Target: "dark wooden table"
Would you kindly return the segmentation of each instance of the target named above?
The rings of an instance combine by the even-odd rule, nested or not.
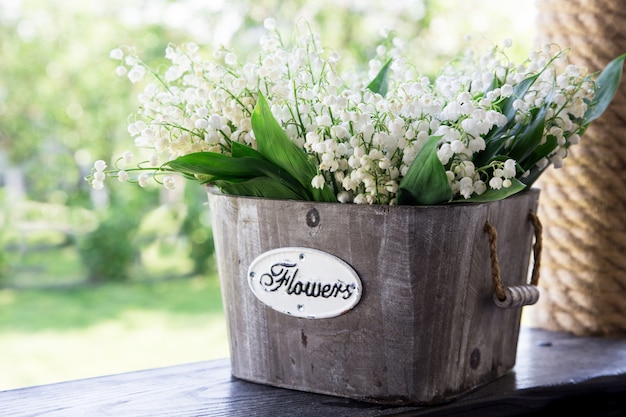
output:
[[[546,415],[589,416],[626,416],[626,339],[579,337],[533,329],[523,328],[520,337],[517,363],[513,371],[503,377],[476,390],[462,398],[444,405],[427,407],[392,407],[259,385],[235,379],[230,374],[229,360],[225,359],[19,389],[0,392],[0,417],[44,417],[99,416],[130,417],[224,416],[319,417],[346,416],[352,417],[389,416],[500,416]]]

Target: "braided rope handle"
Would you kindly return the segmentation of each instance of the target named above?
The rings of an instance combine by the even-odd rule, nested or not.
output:
[[[542,242],[542,225],[535,213],[530,212],[529,217],[535,229],[535,241],[533,245],[533,252],[534,262],[530,284],[513,286],[503,286],[500,275],[500,268],[497,253],[497,232],[495,227],[486,221],[484,230],[489,234],[490,253],[492,268],[492,278],[494,286],[494,301],[497,306],[501,308],[517,308],[534,304],[539,300],[539,291],[537,287],[541,260]]]

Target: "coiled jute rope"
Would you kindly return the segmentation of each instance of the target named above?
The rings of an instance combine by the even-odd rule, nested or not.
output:
[[[541,294],[540,301],[526,312],[531,326],[583,335],[626,336],[626,84],[624,79],[611,105],[600,119],[596,120],[582,137],[581,143],[571,148],[564,167],[560,170],[548,169],[536,185],[542,190],[538,213],[544,225]],[[555,43],[564,48],[571,48],[570,63],[588,67],[589,72],[599,71],[614,58],[626,51],[626,9],[622,0],[536,0],[537,16],[538,46],[544,43]]]

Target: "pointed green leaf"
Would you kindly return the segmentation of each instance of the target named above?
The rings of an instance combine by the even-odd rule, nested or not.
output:
[[[528,125],[524,126],[522,130],[513,137],[511,147],[508,153],[509,156],[519,162],[522,161],[532,154],[542,141],[545,125],[545,120],[548,108],[547,106],[544,106],[534,115],[531,121]]]
[[[522,167],[525,171],[530,169],[542,159],[547,156],[551,154],[558,145],[556,137],[548,135],[546,139],[546,142],[536,147],[532,154],[527,157],[524,161],[518,161]],[[528,184],[525,180],[524,183]]]
[[[426,142],[407,171],[407,173],[400,183],[397,195],[397,204],[402,205],[426,205],[437,204],[448,201],[452,198],[452,194],[444,168],[437,155],[438,145],[441,136],[431,136]]]
[[[367,88],[371,91],[379,94],[384,97],[387,93],[388,89],[388,78],[389,70],[391,65],[392,59],[389,59],[383,66],[374,79],[368,84]]]
[[[507,188],[502,188],[499,190],[489,189],[480,195],[473,195],[470,199],[459,198],[452,201],[451,203],[479,203],[495,201],[501,200],[511,196],[525,189],[527,186],[515,178],[511,178],[512,185]]]
[[[255,157],[265,159],[260,153],[251,147],[241,143],[237,142],[231,142],[231,155],[236,158],[246,156]]]
[[[263,95],[259,93],[257,102],[251,118],[252,128],[254,132],[257,143],[258,152],[263,155],[266,159],[286,170],[304,186],[308,184],[314,175],[316,175],[316,168],[310,164],[304,151],[292,142],[273,116],[270,107]]]
[[[515,125],[515,116],[517,112],[513,107],[513,103],[519,98],[523,98],[540,74],[540,73],[531,76],[523,80],[515,86],[512,94],[508,97],[498,104],[502,114],[507,117],[507,123],[499,127],[493,128],[484,138],[487,147],[473,158],[476,166],[481,166],[488,165],[493,158],[501,152],[506,140],[515,134],[515,132],[509,132]]]
[[[612,61],[606,66],[596,80],[598,88],[595,96],[593,100],[590,104],[584,116],[586,125],[601,116],[608,107],[617,91],[619,87],[622,75],[626,54],[623,54]]]
[[[337,202],[336,197],[327,185],[322,190],[311,187],[312,178],[317,175],[317,168],[309,160],[304,150],[291,141],[274,117],[268,104],[263,95],[259,93],[257,102],[251,118],[252,127],[257,143],[258,152],[273,164],[283,169],[299,182],[301,186],[309,191],[315,201],[330,202]]]
[[[176,171],[193,175],[200,174],[223,178],[233,177],[236,178],[251,178],[259,175],[259,170],[254,164],[246,163],[248,158],[235,158],[215,152],[198,152],[185,155],[164,164],[166,166]]]
[[[221,181],[214,181],[215,185],[219,187],[221,191],[227,194],[277,199],[300,200],[302,199],[300,195],[296,193],[290,188],[268,177],[256,177],[241,182]]]
[[[187,175],[201,176],[203,182],[211,182],[222,181],[239,182],[259,177],[266,177],[292,190],[295,194],[299,195],[301,200],[311,200],[312,196],[286,171],[259,156],[244,156],[236,158],[214,152],[199,152],[182,156],[165,164],[169,168]],[[254,153],[254,149],[248,148]]]
[[[513,121],[516,113],[516,111],[513,107],[513,103],[518,99],[523,99],[529,89],[534,83],[540,75],[539,73],[531,76],[525,79],[520,82],[514,87],[512,95],[508,97],[499,104],[501,111],[507,118],[509,122]]]
[[[502,150],[507,139],[509,139],[509,136],[501,136],[497,138],[485,138],[486,145],[484,150],[476,154],[474,158],[474,164],[477,166],[485,166],[489,164],[496,156],[500,154]]]

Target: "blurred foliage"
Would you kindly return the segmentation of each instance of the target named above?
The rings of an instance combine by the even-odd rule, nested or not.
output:
[[[109,281],[129,281],[131,269],[138,256],[137,249],[132,243],[138,224],[136,217],[131,213],[121,216],[119,210],[115,212],[110,211],[95,230],[87,234],[80,239],[78,247],[81,259],[88,272],[87,281],[94,283]]]
[[[224,44],[235,50],[241,59],[256,51],[264,19],[274,17],[281,31],[288,34],[296,20],[303,18],[315,25],[327,46],[341,52],[345,66],[366,65],[385,30],[391,28],[407,42],[417,68],[428,75],[464,48],[464,35],[477,32],[477,38],[497,42],[510,36],[521,51],[530,46],[532,22],[513,23],[522,11],[532,18],[530,2],[515,2],[504,8],[497,0],[321,0],[313,2],[305,0],[111,0],[104,2],[93,0],[0,0],[0,186],[11,188],[10,204],[4,204],[5,219],[20,211],[24,202],[39,202],[42,225],[63,222],[63,214],[55,208],[61,205],[93,211],[97,224],[85,219],[89,227],[80,227],[80,221],[69,224],[68,236],[81,240],[80,250],[93,278],[123,277],[126,263],[132,263],[136,252],[148,247],[146,236],[130,237],[149,211],[156,209],[164,196],[162,191],[150,191],[128,184],[111,184],[106,191],[92,191],[83,179],[96,159],[108,160],[133,146],[127,131],[127,122],[137,105],[136,96],[143,87],[115,75],[116,62],[108,58],[110,50],[121,45],[133,46],[153,67],[164,63],[163,53],[168,43],[197,42],[209,52]],[[203,188],[178,193],[184,215],[181,221],[169,224],[172,229],[152,238],[160,241],[160,252],[167,252],[167,239],[176,236],[195,272],[205,269],[213,251]],[[23,223],[11,223],[4,238],[0,235],[0,247],[12,246],[11,236],[21,236]],[[14,256],[0,257],[0,274],[11,275]],[[113,268],[113,259],[120,270],[105,272],[104,267]],[[17,173],[19,179],[11,184],[9,173]],[[37,220],[21,218],[26,222],[41,222]]]
[[[189,246],[189,255],[193,263],[192,275],[198,275],[210,269],[215,248],[214,247],[212,229],[210,223],[209,213],[205,203],[207,198],[206,189],[199,187],[188,187],[186,190],[185,201],[189,202],[189,211],[181,227],[181,233],[185,236]]]
[[[10,164],[20,167],[26,178],[27,197],[38,201],[49,201],[54,197],[70,204],[83,202],[88,196],[88,188],[83,180],[93,160],[114,153],[117,144],[127,138],[125,122],[132,110],[134,91],[130,83],[120,82],[114,71],[115,65],[108,57],[108,53],[118,42],[131,41],[139,46],[152,59],[160,57],[170,37],[176,39],[175,35],[156,25],[146,27],[128,28],[104,11],[100,15],[77,7],[76,2],[61,2],[25,1],[22,6],[22,16],[13,20],[5,15],[0,24],[0,149],[6,153]]]
[[[0,288],[5,285],[8,278],[11,273],[11,265],[6,254],[4,250],[0,252]],[[0,244],[3,244],[3,239],[2,232],[0,230]]]

